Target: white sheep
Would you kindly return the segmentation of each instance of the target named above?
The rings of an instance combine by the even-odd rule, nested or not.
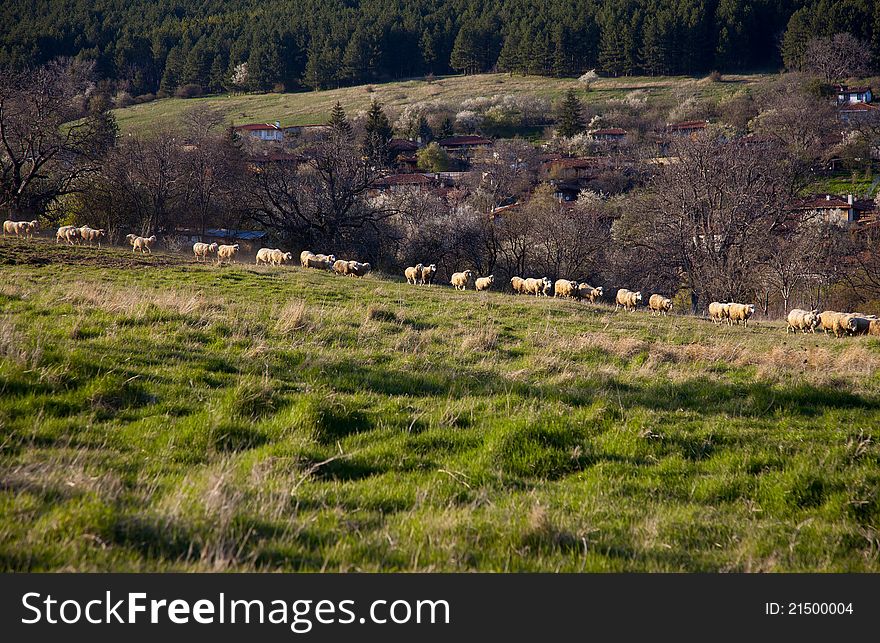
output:
[[[464,270],[466,271],[453,273],[451,276],[450,282],[456,290],[465,290],[473,283],[473,274],[471,270]]]
[[[486,277],[477,278],[475,282],[475,290],[480,291],[489,290],[494,283],[494,275],[490,275]]]
[[[196,258],[200,261],[202,261],[212,254],[216,253],[218,249],[218,243],[209,243],[198,242],[193,244],[193,252]],[[129,235],[129,237],[133,237],[135,235]],[[131,239],[129,241],[133,243]]]
[[[666,316],[672,309],[672,300],[659,294],[652,294],[649,298],[649,307],[652,316]]]
[[[363,263],[355,261],[348,261],[345,275],[361,278],[363,277],[371,271],[371,263]]]
[[[642,294],[639,290],[635,292],[622,288],[617,291],[615,311],[622,306],[628,311],[634,311],[642,300]]]
[[[579,284],[575,281],[564,279],[557,279],[554,285],[554,297],[577,298],[579,293]]]
[[[132,252],[140,250],[142,254],[148,253],[152,254],[152,247],[157,240],[157,236],[153,235],[149,237],[145,237],[132,235],[128,235],[128,239],[132,247]]]
[[[513,276],[510,281],[512,289],[515,294],[525,294],[525,280],[518,276]]]
[[[421,273],[421,284],[426,285],[432,285],[435,274],[437,269],[435,264],[431,264],[423,267]]]
[[[233,263],[236,255],[239,249],[239,244],[235,244],[231,245],[219,245],[217,251],[218,265],[221,264],[225,260]]]
[[[78,229],[82,240],[87,242],[90,247],[96,240],[99,248],[101,245],[101,238],[105,237],[106,231],[103,229],[95,229],[88,226],[84,226]]]
[[[729,315],[729,308],[730,304],[715,301],[710,303],[708,310],[710,318],[715,325],[728,321]]]
[[[68,243],[72,243],[71,239],[68,237],[75,232],[78,236],[78,230],[76,226],[70,225],[66,225],[58,228],[56,234],[55,243],[57,244],[60,239]]]
[[[741,320],[746,326],[748,321],[755,312],[755,304],[750,304],[730,303],[728,306],[728,312],[727,319],[729,325],[733,325],[734,321],[738,326]]]
[[[423,264],[419,263],[414,266],[407,267],[404,272],[404,274],[408,284],[415,285],[422,282]]]
[[[810,311],[801,309],[793,309],[787,316],[787,322],[786,333],[791,332],[795,332],[799,330],[803,333],[814,333],[816,327],[820,325],[820,320],[818,311],[814,310]]]

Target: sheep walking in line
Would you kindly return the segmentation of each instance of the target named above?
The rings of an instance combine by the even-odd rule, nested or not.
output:
[[[193,245],[193,253],[198,261],[203,261],[211,255],[217,252],[218,248],[218,244],[214,243],[209,244],[201,242],[198,242]]]
[[[97,242],[98,247],[101,247],[101,240],[106,234],[105,229],[95,229],[88,226],[83,226],[78,229],[80,236],[83,241],[87,242],[89,246],[92,246],[93,242]]]
[[[659,294],[652,294],[649,299],[648,305],[652,316],[666,316],[672,309],[672,300]]]
[[[522,278],[517,276],[513,276],[510,281],[514,294],[525,294],[525,280]]]
[[[404,272],[404,274],[408,284],[417,285],[415,284],[421,283],[422,279],[423,264],[419,263],[414,266],[407,267]]]
[[[553,283],[547,276],[542,278],[526,278],[523,284],[523,289],[526,294],[531,294],[535,296],[549,296],[553,290]]]
[[[267,265],[280,266],[286,261],[291,261],[293,257],[291,252],[286,253],[279,249],[260,248],[256,254],[256,265],[260,265],[262,263]]]
[[[473,282],[473,274],[471,270],[464,270],[466,271],[453,273],[450,280],[451,285],[457,290],[466,290]]]
[[[7,234],[11,234],[15,236],[22,236],[29,238],[36,232],[39,230],[39,225],[37,220],[27,221],[19,221],[5,220],[3,226],[3,237],[7,236]]]
[[[152,247],[158,239],[154,234],[149,237],[144,237],[130,234],[126,237],[132,247],[132,251],[134,254],[139,249],[143,255],[147,253],[152,254]]]
[[[316,254],[307,250],[302,252],[300,256],[301,266],[307,268],[313,268],[327,270],[332,270],[337,258],[333,255]]]
[[[431,264],[423,267],[421,273],[421,278],[420,283],[423,285],[432,285],[437,269],[435,264]]]
[[[475,289],[478,291],[483,291],[491,289],[491,288],[494,283],[494,275],[490,275],[487,277],[483,277],[475,279]]]
[[[724,323],[728,321],[730,304],[715,301],[709,304],[708,310],[710,319],[716,324]]]
[[[218,265],[222,265],[224,261],[231,263],[234,263],[234,259],[238,252],[239,248],[239,244],[235,244],[231,245],[218,245],[217,256]]]
[[[803,333],[814,333],[816,329],[820,324],[819,312],[815,310],[809,311],[801,309],[793,309],[787,316],[787,322],[786,333],[800,331]]]
[[[579,284],[575,281],[563,279],[557,279],[554,285],[554,297],[562,297],[575,299],[579,297]]]
[[[362,278],[368,274],[371,270],[371,264],[367,262],[363,263],[355,261],[347,261],[346,272],[345,271],[346,276],[351,276],[359,278]]]
[[[594,303],[603,297],[604,293],[603,287],[593,287],[585,283],[579,283],[577,297],[583,299],[588,299],[590,303]]]
[[[743,325],[747,325],[749,319],[754,315],[755,309],[755,305],[753,304],[730,303],[728,306],[728,311],[727,320],[729,325],[743,323]]]
[[[628,311],[634,311],[642,300],[642,294],[639,290],[635,292],[622,288],[617,291],[615,311],[616,310],[621,307]]]

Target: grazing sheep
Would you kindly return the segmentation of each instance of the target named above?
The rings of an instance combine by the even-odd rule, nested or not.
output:
[[[273,256],[274,250],[269,248],[261,248],[256,252],[255,263],[257,265],[263,264],[270,265],[273,263]]]
[[[787,322],[786,333],[795,332],[799,330],[803,333],[814,333],[816,328],[820,323],[818,312],[814,310],[810,311],[799,309],[794,309],[787,315]]]
[[[420,262],[414,266],[407,267],[404,272],[408,285],[409,284],[415,285],[422,281],[422,275],[424,266]]]
[[[333,266],[337,259],[334,255],[315,254],[309,251],[303,251],[300,256],[301,263],[302,267],[313,268],[328,270],[332,270]]]
[[[424,285],[432,285],[434,278],[437,269],[435,264],[431,264],[428,266],[423,266],[421,273],[421,283]]]
[[[208,257],[210,255],[217,252],[218,248],[218,243],[213,243],[209,244],[201,242],[198,242],[193,245],[193,252],[197,259],[201,261]],[[135,236],[133,235],[127,235],[130,237],[129,242],[133,244],[133,240],[130,238]],[[259,252],[258,254],[258,260],[259,258]]]
[[[858,328],[858,325],[856,321],[857,318],[852,315],[844,313],[838,313],[833,316],[833,334],[838,338],[844,335],[854,335]]]
[[[348,273],[349,265],[348,267],[349,262],[344,260],[338,260],[334,262],[332,269],[336,273],[342,275],[347,275]]]
[[[825,334],[832,333],[834,332],[837,316],[843,314],[836,311],[828,310],[819,313],[820,326]]]
[[[16,221],[9,220],[5,220],[3,224],[3,234],[4,238],[8,234],[12,234],[17,236],[18,233],[17,228],[18,226]]]
[[[239,244],[235,244],[231,245],[218,245],[217,256],[218,265],[223,263],[224,259],[234,264],[234,259],[239,249]]]
[[[355,261],[349,261],[347,264],[347,270],[346,275],[361,278],[363,277],[371,271],[371,263],[362,263]]]
[[[711,302],[709,306],[709,318],[716,324],[723,323],[728,320],[729,314],[729,308],[730,304],[718,302]]]
[[[494,275],[490,275],[487,277],[483,277],[476,279],[475,284],[475,290],[480,291],[489,290],[492,286],[494,282]]]
[[[140,250],[144,254],[148,252],[152,255],[152,247],[158,238],[154,235],[147,237],[136,236],[130,243],[132,244],[132,251]]]
[[[634,292],[627,289],[619,289],[616,296],[616,311],[619,307],[623,307],[628,311],[634,311],[642,300],[642,293],[639,291]]]
[[[727,320],[729,325],[733,325],[733,323],[739,324],[741,320],[745,326],[755,311],[755,305],[751,304],[729,303]]]
[[[515,294],[525,294],[525,280],[522,278],[517,276],[513,276],[510,281],[512,289]]]
[[[558,297],[577,298],[579,295],[579,286],[578,282],[564,279],[558,279],[554,285],[554,297]]]
[[[649,298],[648,305],[652,316],[659,316],[661,315],[666,316],[672,309],[672,300],[659,294],[652,294]]]
[[[870,319],[869,322],[868,334],[874,336],[880,335],[880,320],[876,319]]]
[[[849,316],[851,324],[850,325],[852,329],[851,334],[856,335],[865,335],[869,334],[870,324],[873,320],[863,315],[856,313]]]
[[[604,291],[602,287],[595,288],[585,283],[580,283],[578,286],[578,290],[577,297],[589,299],[590,303],[595,303],[596,300],[603,298]]]
[[[453,273],[451,277],[450,282],[456,290],[465,290],[473,283],[473,274],[471,270],[464,270],[466,271]]]
[[[523,292],[526,294],[533,294],[537,296],[542,293],[543,289],[543,279],[531,278],[525,278],[523,285]]]

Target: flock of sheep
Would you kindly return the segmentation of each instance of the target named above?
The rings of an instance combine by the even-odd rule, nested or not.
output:
[[[34,220],[30,221],[19,221],[5,220],[3,226],[3,237],[7,236],[8,234],[30,238],[33,233],[39,231],[39,226],[38,221]]]
[[[858,313],[794,309],[788,314],[786,332],[814,333],[818,328],[837,337],[848,335],[880,335],[880,320],[877,316]],[[604,296],[603,288],[567,279],[525,278],[514,276],[509,280],[514,294],[558,297],[595,302]],[[371,271],[370,263],[338,259],[333,255],[316,254],[307,250],[300,254],[301,267],[327,270],[345,276],[363,277]],[[715,301],[709,305],[709,317],[715,324],[746,325],[755,312],[754,304]],[[107,231],[84,226],[65,225],[57,229],[55,242],[63,241],[70,245],[84,243],[100,245]],[[216,256],[218,264],[233,262],[239,250],[239,244],[225,245],[197,242],[191,247],[198,262]],[[451,274],[450,283],[456,290],[474,289],[478,291],[490,290],[495,282],[494,275],[477,278],[470,269]],[[419,264],[405,268],[404,275],[409,285],[432,285],[437,271],[436,264]],[[293,260],[292,253],[270,248],[260,248],[256,254],[256,265],[280,266]],[[3,236],[11,235],[29,238],[40,229],[37,221],[17,221],[5,220],[3,226]],[[616,292],[615,309],[636,310],[643,300],[642,292],[621,288]],[[652,293],[647,303],[652,315],[667,315],[672,311],[673,303],[670,298]],[[157,240],[155,235],[147,237],[130,234],[126,237],[133,252],[150,253]]]

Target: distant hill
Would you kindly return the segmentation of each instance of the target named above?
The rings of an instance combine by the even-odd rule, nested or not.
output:
[[[180,121],[186,112],[198,106],[209,107],[219,111],[230,124],[280,121],[283,126],[326,122],[333,105],[338,101],[352,117],[367,108],[371,100],[376,99],[393,113],[421,101],[440,101],[448,103],[455,109],[465,100],[482,96],[527,94],[556,100],[569,88],[575,88],[587,104],[623,97],[636,91],[652,100],[682,100],[686,97],[708,98],[732,94],[756,83],[765,76],[759,74],[726,76],[722,82],[713,82],[708,78],[697,78],[682,76],[603,78],[592,84],[589,89],[574,78],[552,78],[536,76],[510,76],[506,74],[483,74],[470,76],[450,76],[429,80],[421,79],[373,85],[365,85],[322,91],[279,94],[227,94],[191,99],[169,98],[113,110],[122,132],[141,132]]]

